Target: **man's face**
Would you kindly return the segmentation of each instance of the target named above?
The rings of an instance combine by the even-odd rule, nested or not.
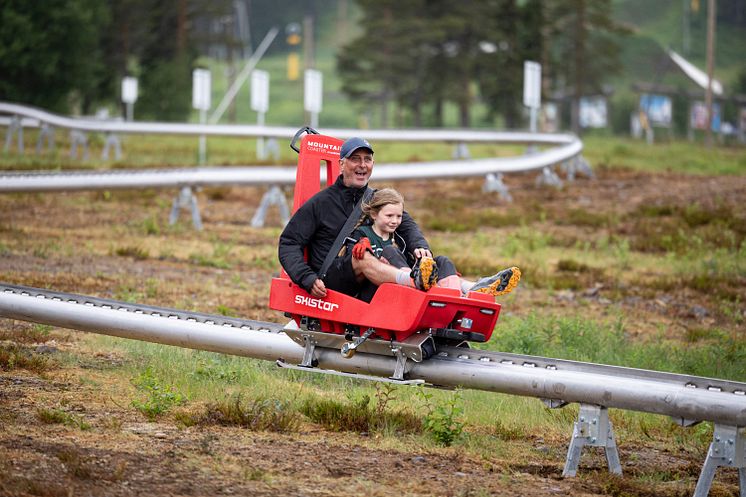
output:
[[[368,150],[364,148],[359,148],[352,153],[349,157],[340,160],[341,172],[345,186],[360,188],[366,185],[372,173],[374,163],[373,154]]]

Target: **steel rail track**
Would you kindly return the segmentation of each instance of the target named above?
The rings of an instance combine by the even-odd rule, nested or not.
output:
[[[540,398],[550,407],[561,407],[569,403],[580,403],[580,409],[569,446],[563,476],[575,476],[584,446],[604,447],[610,471],[621,475],[622,470],[608,411],[610,407],[671,416],[683,426],[709,420],[715,424],[713,438],[695,492],[695,497],[706,497],[718,466],[738,468],[741,496],[746,497],[746,437],[743,432],[746,422],[746,383],[710,378],[533,356],[442,346],[436,356],[419,363],[408,361],[407,380],[401,384],[424,383],[430,386],[459,387]],[[338,350],[318,347],[311,351],[319,367],[301,368],[292,365],[301,362],[307,352],[282,332],[285,327],[279,324],[192,312],[0,283],[0,317],[10,318],[120,337],[274,361],[281,365],[311,372],[327,373],[385,381],[397,365],[396,358],[359,352],[351,358],[343,358]]]
[[[725,392],[740,396],[746,396],[746,383],[696,376],[569,360],[492,351],[451,347],[440,347],[440,354],[432,359],[440,361],[458,361],[462,363],[513,365],[530,368],[591,373],[635,379],[648,380],[690,388],[699,388],[717,392]],[[0,291],[65,302],[124,311],[153,316],[248,330],[281,333],[284,326],[278,323],[258,321],[147,305],[109,299],[55,291],[18,285],[0,284]]]
[[[450,364],[460,368],[479,367],[514,367],[523,371],[540,370],[577,373],[612,377],[703,391],[729,396],[741,403],[743,411],[737,421],[746,425],[746,383],[727,380],[609,365],[510,353],[490,351],[467,348],[441,347],[438,354],[427,362]],[[171,320],[178,320],[240,330],[259,331],[281,333],[284,326],[277,323],[250,320],[153,306],[23,286],[0,283],[0,295],[11,294],[79,305],[126,312]],[[554,392],[554,396],[550,395],[546,397],[561,400],[563,392]],[[600,405],[604,399],[597,399]],[[410,373],[417,368],[416,363]],[[0,307],[0,316],[4,311]],[[705,418],[703,420],[717,420]]]

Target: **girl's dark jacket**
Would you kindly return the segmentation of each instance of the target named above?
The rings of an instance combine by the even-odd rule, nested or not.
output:
[[[309,292],[318,277],[318,273],[339,232],[367,187],[357,188],[344,186],[341,174],[334,184],[322,190],[302,205],[292,217],[280,236],[278,252],[280,263],[293,282]],[[410,251],[416,248],[425,248],[429,250],[429,246],[417,225],[408,213],[404,212],[402,222],[397,231]],[[308,263],[304,258],[304,251],[308,247]]]

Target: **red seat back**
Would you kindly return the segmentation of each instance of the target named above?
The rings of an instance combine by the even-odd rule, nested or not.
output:
[[[293,213],[305,202],[320,190],[321,178],[320,174],[322,163],[326,164],[326,181],[327,187],[335,182],[339,174],[339,156],[342,140],[330,136],[314,134],[307,134],[302,137],[301,141],[295,187],[294,192]]]

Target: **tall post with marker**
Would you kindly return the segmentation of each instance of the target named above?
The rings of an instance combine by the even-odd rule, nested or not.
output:
[[[530,109],[530,131],[533,133],[537,132],[537,119],[538,113],[541,103],[541,64],[531,61],[524,61],[524,77],[523,100],[524,105]]]
[[[207,121],[207,113],[211,106],[211,74],[209,70],[205,69],[195,69],[193,72],[193,99],[192,103],[194,108],[200,111],[200,123],[204,125]],[[206,137],[203,133],[199,138],[199,164],[203,166],[206,162]]]
[[[265,115],[268,110],[269,102],[269,72],[261,70],[254,70],[252,73],[251,88],[251,107],[257,114],[257,125],[264,126],[265,122]],[[264,145],[264,137],[257,138],[257,159],[264,160],[266,156]]]
[[[138,79],[128,76],[122,79],[121,88],[121,98],[126,107],[126,121],[133,121],[133,107],[138,97]]]
[[[531,61],[524,61],[524,77],[523,100],[524,105],[529,108],[530,114],[530,133],[537,133],[537,124],[538,114],[541,104],[541,64]],[[532,143],[527,147],[527,153],[531,154],[537,151],[536,145]]]
[[[322,109],[323,91],[323,77],[322,72],[314,69],[308,69],[305,71],[304,86],[304,108],[310,115],[310,126],[314,129],[318,127],[318,116]]]

